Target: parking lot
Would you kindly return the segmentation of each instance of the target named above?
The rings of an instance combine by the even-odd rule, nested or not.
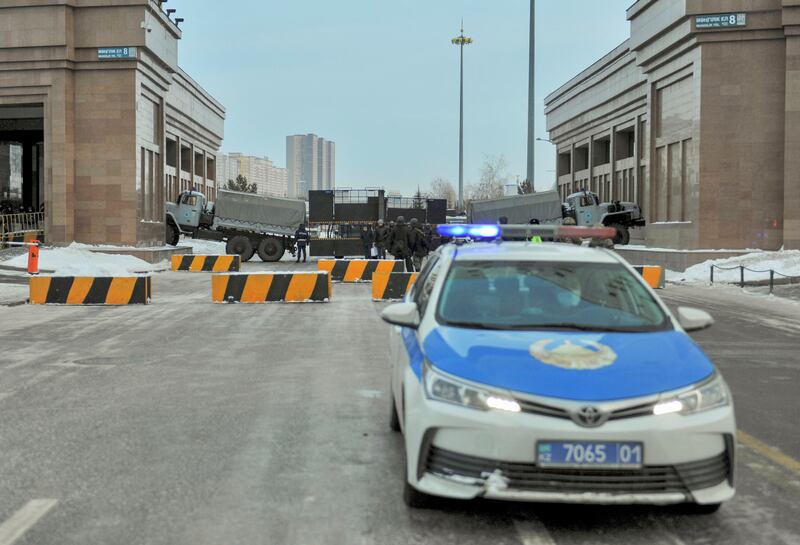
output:
[[[712,516],[689,515],[678,508],[661,508],[441,502],[439,509],[411,511],[402,503],[402,437],[389,430],[387,327],[378,316],[384,304],[371,302],[370,285],[335,285],[332,302],[311,304],[212,305],[209,274],[165,273],[153,276],[153,305],[113,307],[0,306],[1,351],[0,356],[0,526],[31,500],[51,500],[48,509],[15,544],[44,544],[461,543],[543,545],[613,544],[698,545],[711,543],[789,545],[800,543],[800,520],[795,516],[800,495],[800,439],[798,434],[800,362],[797,358],[800,306],[792,301],[744,294],[734,288],[706,288],[670,285],[660,293],[671,306],[687,304],[709,310],[718,322],[695,337],[723,372],[734,393],[740,432],[736,498]],[[286,260],[275,264],[246,263],[243,271],[315,269]]]

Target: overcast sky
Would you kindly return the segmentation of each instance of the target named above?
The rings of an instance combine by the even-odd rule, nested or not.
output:
[[[170,0],[168,4],[186,19],[179,53],[181,66],[227,108],[223,150],[269,157],[284,167],[286,135],[313,132],[337,143],[337,187],[381,186],[411,194],[419,184],[423,189],[438,175],[457,183],[458,171],[458,49],[449,40],[458,34],[462,16],[466,33],[476,41],[465,50],[465,184],[475,182],[485,157],[505,155],[510,178],[525,177],[526,161],[529,0],[236,0]],[[634,0],[538,0],[537,5],[537,136],[546,137],[543,102],[545,96],[626,39],[629,31],[624,11]],[[537,143],[536,185],[541,191],[554,183],[554,151],[549,143]]]

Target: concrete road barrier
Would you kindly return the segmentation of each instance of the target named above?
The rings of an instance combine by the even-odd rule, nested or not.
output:
[[[643,277],[648,284],[654,289],[663,289],[665,286],[665,271],[663,267],[659,266],[633,266]]]
[[[396,272],[384,273],[386,272],[375,272],[372,276],[372,297],[374,301],[379,301],[400,300],[404,298],[416,280],[418,273]]]
[[[332,259],[320,259],[318,262],[318,269],[322,271],[328,271],[331,275],[332,281],[343,282],[371,282],[373,274],[377,272],[403,272],[405,269],[404,262],[400,260],[377,260],[355,259],[348,260]]]
[[[30,278],[30,304],[87,305],[116,305],[149,304],[151,300],[151,277],[147,276],[113,277],[77,277],[55,276],[43,276]]]
[[[270,273],[224,273],[212,275],[212,300],[216,303],[254,303],[277,302],[328,302],[332,296],[332,287],[330,274],[326,271]]]
[[[236,272],[240,270],[240,255],[174,255],[171,259],[172,271],[205,272]]]

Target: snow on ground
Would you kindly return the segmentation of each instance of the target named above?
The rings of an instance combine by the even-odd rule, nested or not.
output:
[[[29,288],[27,284],[14,284],[0,283],[0,305],[7,305],[21,302],[26,300],[29,294]]]
[[[194,239],[182,237],[178,244],[179,247],[190,246],[194,255],[222,255],[226,254],[226,244],[223,242],[204,240]]]
[[[39,268],[44,271],[53,271],[58,275],[81,276],[128,276],[138,273],[154,272],[165,268],[165,263],[151,264],[138,258],[127,255],[114,255],[88,251],[89,246],[80,244],[73,244],[67,247],[40,249]],[[27,268],[28,256],[24,254],[3,262],[4,265],[14,267]]]
[[[714,265],[725,268],[734,268],[731,270],[724,270],[714,269],[714,282],[731,283],[739,282],[740,278],[739,266],[762,272],[753,272],[745,270],[745,281],[768,280],[770,269],[787,276],[800,276],[800,250],[784,250],[775,252],[755,252],[740,256],[722,259],[711,260],[692,266],[684,272],[667,271],[667,280],[671,282],[703,282],[708,283],[710,279],[710,266]],[[777,273],[775,279],[782,278]]]

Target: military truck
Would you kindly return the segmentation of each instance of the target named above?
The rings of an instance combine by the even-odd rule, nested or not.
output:
[[[216,202],[210,206],[204,194],[194,191],[185,191],[180,194],[176,203],[166,203],[166,243],[177,246],[181,234],[197,239],[213,240],[226,242],[226,253],[240,255],[242,261],[249,261],[256,252],[263,262],[272,262],[280,260],[286,250],[294,250],[294,234],[300,224],[305,222],[306,210],[304,201],[261,196],[256,194],[224,190],[219,190]]]
[[[617,234],[613,241],[615,245],[627,245],[630,241],[630,228],[645,226],[645,221],[638,203],[617,201],[601,203],[598,195],[590,191],[583,191],[571,194],[562,204],[558,191],[548,191],[532,194],[507,197],[470,203],[468,214],[470,223],[497,223],[500,217],[507,217],[509,224],[520,224],[534,222],[545,224],[559,223],[568,225],[589,226],[601,225],[616,228]]]

